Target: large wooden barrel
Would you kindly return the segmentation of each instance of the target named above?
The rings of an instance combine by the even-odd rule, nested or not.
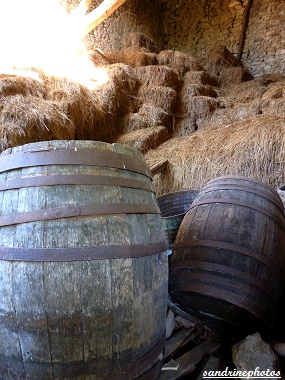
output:
[[[160,373],[165,332],[165,318],[167,302],[168,264],[165,238],[149,170],[142,155],[138,151],[120,145],[89,141],[51,141],[24,145],[3,152],[0,157],[0,202],[1,206],[0,227],[0,379],[104,379],[108,380],[131,379],[156,379]]]
[[[173,246],[178,230],[183,219],[186,213],[195,199],[198,195],[200,191],[191,189],[189,190],[184,190],[168,193],[161,196],[157,198],[158,204],[161,212],[162,222],[168,244],[168,248],[171,250]]]
[[[174,245],[170,268],[169,291],[169,301],[172,307],[193,319],[217,328],[230,328],[234,327],[251,330],[272,328],[284,281],[285,249],[285,222],[282,202],[276,191],[262,182],[251,178],[235,176],[224,176],[209,182],[201,191],[182,221]]]

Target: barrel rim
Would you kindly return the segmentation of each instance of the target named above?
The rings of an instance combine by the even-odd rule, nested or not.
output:
[[[197,189],[186,189],[184,190],[176,191],[174,192],[170,192],[158,197],[157,199],[159,207],[160,208],[159,202],[170,196],[175,195],[184,194],[192,192],[196,192],[198,197],[199,193],[199,190]],[[191,207],[191,203],[188,208],[183,212],[167,216],[163,216],[161,212],[161,218],[164,220],[171,220],[179,217],[183,217]],[[170,203],[172,203],[171,201]]]

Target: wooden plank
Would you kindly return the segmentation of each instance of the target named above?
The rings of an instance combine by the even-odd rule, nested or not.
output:
[[[174,355],[174,354],[186,344],[190,341],[194,339],[201,334],[203,328],[195,326],[194,328],[190,329],[185,329],[180,332],[171,338],[167,340],[165,349],[164,358],[164,362],[168,362]]]
[[[166,169],[167,165],[170,162],[167,160],[163,160],[159,161],[159,162],[155,164],[150,167],[151,175],[153,176],[161,172]]]
[[[167,363],[166,363],[158,380],[177,380],[181,379],[185,376],[195,371],[197,366],[205,356],[209,355],[215,351],[220,347],[220,343],[216,343],[208,340],[206,340],[182,356],[171,363],[174,368],[175,364],[176,363],[180,364],[179,365],[177,370],[173,369],[167,369]]]

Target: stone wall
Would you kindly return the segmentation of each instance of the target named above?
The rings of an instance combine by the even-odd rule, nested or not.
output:
[[[200,58],[204,57],[207,50],[213,44],[224,44],[232,53],[237,54],[245,7],[248,0],[162,0],[162,12],[164,16],[165,48],[178,50],[192,54]],[[285,20],[285,0],[254,0],[250,13],[249,26],[242,58],[243,64],[255,77],[269,72],[285,72],[285,32],[283,28]]]
[[[122,46],[122,38],[124,34],[135,32],[139,32],[144,34],[155,42],[160,51],[163,47],[163,27],[161,13],[161,6],[159,0],[128,0],[117,9],[117,10],[90,33],[87,40],[90,48],[92,47],[99,48],[104,52],[119,50]],[[62,3],[67,5],[68,10],[74,8],[79,2],[79,0],[61,0]],[[92,10],[102,3],[103,0],[93,0],[88,11]]]

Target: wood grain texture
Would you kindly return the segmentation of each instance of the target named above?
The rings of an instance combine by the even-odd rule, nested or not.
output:
[[[2,380],[27,379],[61,379],[94,380],[119,373],[149,353],[158,343],[164,334],[167,299],[168,267],[165,238],[154,191],[118,186],[79,184],[28,187],[0,191],[1,216],[60,207],[90,205],[128,204],[155,205],[157,213],[79,216],[17,224],[0,228],[0,245],[9,248],[47,248],[90,247],[116,245],[128,247],[143,244],[161,243],[162,251],[134,258],[99,259],[88,261],[82,260],[51,262],[37,262],[0,260],[0,376]],[[17,168],[0,174],[0,181],[47,176],[80,174],[114,176],[151,184],[151,178],[147,175],[122,169],[101,167],[94,165],[70,165],[64,164]],[[142,155],[134,149],[97,142],[83,141],[72,142],[54,141],[30,144],[4,152],[2,156],[24,152],[28,154],[41,149],[65,149],[71,146],[75,149],[90,147],[103,151],[110,150],[146,166]],[[133,379],[156,364],[158,358],[146,360]]]
[[[285,264],[285,221],[284,216],[278,195],[274,190],[263,184],[249,178],[234,177],[229,176],[214,180],[207,184],[193,203],[182,222],[175,241],[173,254],[171,258],[169,290],[171,301],[195,320],[203,320],[210,325],[223,328],[230,328],[234,326],[238,328],[272,328],[278,303],[282,293]]]

